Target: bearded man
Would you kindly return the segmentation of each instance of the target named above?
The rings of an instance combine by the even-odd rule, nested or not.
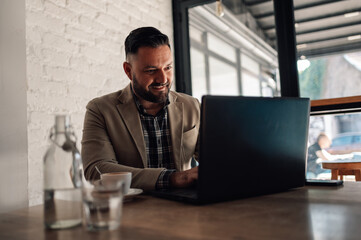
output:
[[[131,83],[122,90],[91,100],[88,104],[84,122],[82,145],[82,155],[85,177],[89,180],[94,180],[100,177],[96,167],[103,173],[118,172],[132,172],[132,188],[140,188],[146,191],[157,189],[178,188],[187,187],[195,183],[198,177],[198,167],[191,168],[192,159],[198,160],[197,147],[200,119],[200,105],[198,100],[188,95],[171,91],[173,76],[173,61],[168,37],[155,28],[151,27],[144,27],[133,30],[125,40],[126,61],[122,65]]]

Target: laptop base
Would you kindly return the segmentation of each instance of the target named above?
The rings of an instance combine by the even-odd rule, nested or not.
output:
[[[189,203],[194,204],[200,204],[197,193],[197,190],[194,188],[188,189],[190,188],[186,188],[184,189],[178,189],[160,190],[152,191],[151,193],[153,196],[172,200]]]

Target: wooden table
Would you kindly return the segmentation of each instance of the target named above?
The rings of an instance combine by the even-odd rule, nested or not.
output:
[[[149,196],[141,196],[133,201],[124,204],[123,220],[122,225],[118,230],[98,232],[88,232],[81,227],[57,231],[47,231],[43,229],[43,206],[37,206],[8,213],[0,214],[0,239],[4,240],[19,239],[39,240],[46,239],[63,240],[99,239],[110,240],[115,239],[119,240],[134,239],[140,240],[165,239],[179,240],[190,239],[249,239],[253,240],[262,239],[272,240],[289,239],[361,239],[361,183],[355,182],[346,182],[344,186],[338,187],[322,187],[310,186],[293,190],[287,192],[203,206],[195,206],[156,198]]]
[[[322,168],[327,169],[331,169],[331,179],[336,180],[337,180],[340,175],[340,180],[343,180],[343,176],[346,175],[354,175],[356,180],[357,181],[361,181],[361,159],[356,160],[354,159],[343,159],[345,160],[327,161],[323,161],[322,164]]]

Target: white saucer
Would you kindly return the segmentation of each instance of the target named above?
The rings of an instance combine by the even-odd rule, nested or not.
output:
[[[127,194],[124,195],[124,200],[129,201],[127,200],[131,200],[134,197],[142,193],[143,193],[143,191],[142,189],[134,188],[130,188]],[[103,185],[101,181],[102,180],[97,180],[93,182],[94,185],[97,189],[97,191],[102,192],[108,192],[110,187],[114,187],[116,186],[108,185]]]
[[[128,201],[132,199],[134,197],[144,192],[142,191],[144,190],[135,188],[130,188],[128,192],[124,197],[124,201]]]

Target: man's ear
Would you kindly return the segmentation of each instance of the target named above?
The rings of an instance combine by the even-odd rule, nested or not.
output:
[[[126,74],[131,81],[132,81],[132,67],[130,63],[126,62],[123,63],[123,68]]]

